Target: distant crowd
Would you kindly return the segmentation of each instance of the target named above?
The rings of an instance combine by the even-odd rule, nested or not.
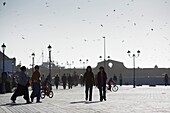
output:
[[[21,67],[20,70],[15,73],[13,77],[13,87],[17,87],[13,94],[11,98],[13,104],[14,102],[15,104],[17,96],[21,96],[24,95],[23,97],[26,101],[27,104],[32,103],[36,97],[36,103],[41,103],[40,99],[41,95],[41,90],[43,90],[46,95],[49,96],[52,91],[52,80],[54,83],[57,90],[58,88],[58,86],[61,85],[63,86],[63,90],[64,88],[65,90],[68,85],[68,89],[72,89],[74,85],[74,87],[78,86],[79,83],[81,86],[85,86],[85,100],[88,101],[92,101],[92,98],[93,86],[95,86],[97,87],[99,91],[99,95],[100,101],[106,101],[106,90],[110,90],[111,92],[111,85],[116,85],[117,81],[117,77],[115,76],[112,77],[114,78],[108,78],[106,73],[104,67],[100,67],[98,72],[95,76],[93,73],[91,66],[89,66],[86,68],[86,72],[82,75],[81,76],[77,75],[75,71],[74,70],[73,75],[69,74],[64,74],[60,77],[57,73],[57,76],[56,74],[53,80],[49,74],[46,78],[45,75],[41,75],[39,71],[39,66],[37,65],[35,66],[35,70],[30,78],[26,74],[26,67],[24,66]],[[168,82],[169,78],[167,74],[166,73],[164,78],[165,86],[169,85]],[[119,79],[120,86],[122,86],[122,77],[120,74]],[[28,87],[31,86],[32,90],[32,92],[30,96],[29,95]]]

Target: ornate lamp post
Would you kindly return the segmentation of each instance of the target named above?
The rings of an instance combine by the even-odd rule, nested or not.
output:
[[[73,60],[70,64],[69,61],[67,61],[66,64],[67,66],[68,64],[70,72],[71,74],[71,69],[73,63],[74,65],[74,61]]]
[[[51,48],[52,48],[50,44],[47,48],[48,48],[49,54],[49,75],[51,78]]]
[[[2,47],[1,45],[3,52],[3,70],[1,78],[2,78],[2,93],[4,94],[6,92],[5,87],[6,76],[5,69],[5,53],[6,45],[3,43]]]
[[[5,56],[4,52],[5,54],[6,45],[3,43],[2,47],[1,45],[3,52],[3,72],[5,72]]]
[[[81,58],[79,61],[81,61],[79,62],[83,64],[83,70],[85,70],[86,66],[85,66],[88,62],[90,60],[86,59],[84,62]]]
[[[128,52],[127,52],[130,58],[133,58],[133,88],[135,88],[136,84],[135,70],[135,58],[139,57],[140,51],[138,49],[137,54],[138,55],[132,54],[131,56],[131,53],[128,49]]]
[[[32,53],[32,73],[33,75],[34,67],[34,63],[35,53]]]
[[[104,43],[104,70],[106,66],[106,42],[105,41],[106,37],[104,36],[103,35]]]

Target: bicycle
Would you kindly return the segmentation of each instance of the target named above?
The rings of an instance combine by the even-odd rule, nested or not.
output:
[[[50,89],[48,85],[44,85],[46,86],[42,86],[41,95],[41,99],[44,99],[46,95],[47,96],[50,98],[52,98],[54,94],[52,90],[51,91],[51,87]]]
[[[110,91],[117,92],[119,88],[115,83],[115,85],[111,85],[111,87]],[[107,90],[109,90],[109,86],[107,84],[106,88],[107,86]]]

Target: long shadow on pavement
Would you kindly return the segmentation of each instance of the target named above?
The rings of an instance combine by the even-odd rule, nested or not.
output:
[[[95,103],[99,103],[101,101],[77,101],[75,102],[70,102],[70,104],[78,104],[82,103],[89,104]]]
[[[25,105],[29,105],[26,103],[7,103],[5,104],[1,104],[0,106],[14,106]],[[32,104],[32,103],[31,102],[31,104]]]

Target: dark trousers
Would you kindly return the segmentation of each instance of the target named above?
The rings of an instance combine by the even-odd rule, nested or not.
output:
[[[104,100],[102,99],[106,100],[106,85],[102,86],[100,86],[98,87],[100,96],[100,101]]]
[[[63,89],[66,89],[66,83],[63,83]]]
[[[33,91],[31,95],[31,99],[35,99],[33,98],[37,97],[37,102],[40,101],[40,95],[41,97],[40,90],[41,90],[40,83],[37,83],[33,82],[32,85],[32,89]]]
[[[121,87],[122,85],[122,80],[119,81],[120,85]]]
[[[58,83],[54,84],[56,85],[56,89],[58,89]]]
[[[20,96],[24,95],[23,99],[24,98],[28,103],[29,101],[29,97],[28,86],[24,86],[19,84],[18,83],[16,91],[14,93],[11,98],[11,100],[15,101],[18,96]]]
[[[68,88],[71,89],[72,89],[72,83],[70,81],[68,84]]]
[[[88,100],[88,92],[89,94],[89,101],[92,101],[92,92],[93,86],[91,85],[86,85],[85,88],[86,100]],[[90,91],[90,92],[89,93],[89,91]]]

